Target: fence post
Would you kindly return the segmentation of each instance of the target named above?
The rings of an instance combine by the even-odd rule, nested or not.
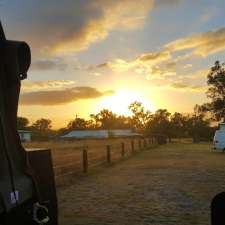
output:
[[[123,159],[125,155],[125,145],[122,141],[121,146],[121,155]]]
[[[141,150],[141,146],[142,148],[141,143],[141,139],[138,140],[139,150]]]
[[[88,172],[88,152],[86,148],[84,148],[83,151],[83,172],[86,173]]]
[[[148,138],[148,144],[151,145],[152,143],[151,138]]]
[[[147,148],[147,143],[145,137],[144,140],[144,148]]]
[[[133,154],[134,152],[134,140],[131,140],[131,150]]]
[[[109,163],[110,165],[111,161],[111,150],[110,145],[107,145],[106,154],[107,152],[107,163]]]

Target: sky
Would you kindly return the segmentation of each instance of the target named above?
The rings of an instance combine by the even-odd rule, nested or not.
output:
[[[142,102],[147,109],[153,112],[158,109],[165,108],[172,112],[191,113],[195,104],[201,104],[208,101],[205,93],[207,89],[207,73],[217,59],[223,63],[225,55],[225,0],[219,0],[119,0],[47,0],[43,1],[35,0],[0,0],[0,18],[3,24],[7,38],[11,40],[24,40],[30,45],[32,53],[32,64],[28,74],[28,79],[22,82],[22,86],[19,109],[19,115],[27,118],[32,122],[40,118],[48,118],[52,120],[54,128],[62,127],[77,116],[87,118],[91,114],[99,112],[103,107],[119,114],[129,115],[128,105],[135,100]]]

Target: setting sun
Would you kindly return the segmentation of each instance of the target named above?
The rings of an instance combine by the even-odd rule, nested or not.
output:
[[[128,116],[132,114],[131,113],[129,109],[129,106],[132,102],[137,101],[142,103],[145,108],[151,111],[155,111],[155,106],[148,101],[145,96],[141,95],[141,93],[135,92],[131,90],[119,90],[113,96],[109,96],[103,97],[99,104],[98,106],[97,104],[97,111],[99,111],[104,108],[112,111],[117,114]]]

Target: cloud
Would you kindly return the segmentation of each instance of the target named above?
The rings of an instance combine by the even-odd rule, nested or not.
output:
[[[199,34],[196,34],[189,37],[179,39],[172,42],[166,45],[165,47],[169,52],[173,52],[185,50],[191,50],[193,54],[195,54],[199,56],[205,57],[211,54],[213,54],[221,51],[225,49],[225,28],[220,28],[220,29]]]
[[[41,71],[50,70],[65,70],[67,68],[67,64],[63,63],[59,60],[50,60],[46,59],[46,60],[41,59],[43,60],[38,60],[32,63],[32,67],[30,67],[34,70],[43,70]]]
[[[110,90],[108,91],[102,92],[98,90],[96,88],[88,87],[84,87],[77,87],[69,88],[62,90],[42,91],[29,92],[27,93],[22,94],[20,100],[20,104],[25,105],[40,105],[44,106],[55,105],[63,105],[71,103],[79,100],[88,99],[93,99],[101,97],[107,95],[112,95],[114,92]]]
[[[54,80],[38,81],[34,81],[26,80],[22,82],[22,92],[32,91],[33,90],[43,90],[56,89],[63,88],[67,87],[72,86],[76,83],[76,81],[68,80]]]
[[[53,53],[51,54],[65,55],[85,50],[92,44],[105,39],[111,31],[124,31],[136,29],[140,29],[144,23],[146,17],[153,7],[154,0],[141,0],[137,1],[131,0],[76,0],[77,1],[69,0],[54,0],[54,4],[51,0],[41,1],[31,0],[17,7],[14,14],[10,14],[10,20],[17,21],[9,27],[11,35],[13,35],[21,39],[24,39],[31,43],[33,49],[40,54]],[[8,18],[7,10],[11,9],[6,7],[2,11],[4,17]]]
[[[206,86],[200,85],[191,85],[187,83],[183,82],[175,82],[171,84],[170,83],[169,88],[171,88],[175,90],[183,91],[196,92],[205,92],[207,88]]]
[[[110,67],[109,66],[108,62],[106,62],[99,64],[95,65],[91,65],[85,68],[86,69],[89,70],[102,69]],[[84,69],[84,68],[81,67],[80,69]]]
[[[92,11],[97,11],[101,15],[96,18],[91,18],[85,19],[85,24],[78,31],[73,30],[69,37],[66,38],[62,41],[55,44],[52,49],[53,53],[75,52],[83,50],[88,48],[90,44],[97,42],[104,39],[108,36],[109,32],[113,30],[120,30],[124,31],[132,29],[140,28],[144,22],[144,20],[147,15],[153,4],[153,0],[142,0],[138,1],[126,0],[122,1],[118,0],[110,0],[106,1],[100,0],[94,0],[91,5],[87,8]]]
[[[143,54],[140,56],[139,56],[137,60],[139,60],[143,62],[157,63],[168,60],[172,57],[171,56],[170,52],[166,51],[160,51],[162,52],[158,52]]]

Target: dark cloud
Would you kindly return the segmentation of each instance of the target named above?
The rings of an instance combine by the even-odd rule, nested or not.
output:
[[[145,16],[147,16],[152,7],[154,0],[141,0],[137,1],[129,0],[106,0],[108,1],[100,0],[53,0],[40,1],[34,0],[26,0],[22,1],[16,1],[13,3],[4,6],[0,12],[2,17],[7,21],[11,21],[11,23],[8,22],[7,33],[10,36],[18,39],[27,40],[35,51],[44,54],[42,52],[63,55],[80,51],[87,49],[90,45],[107,37],[110,31],[115,30],[124,30],[139,28],[144,21]]]
[[[62,105],[70,103],[76,101],[84,99],[93,99],[101,97],[107,95],[111,95],[115,92],[111,91],[108,91],[102,92],[98,90],[96,88],[88,87],[84,87],[86,86],[82,87],[78,87],[70,88],[62,90],[42,91],[32,92],[25,93],[21,95],[20,104],[25,105],[41,105],[45,106],[50,105]]]

